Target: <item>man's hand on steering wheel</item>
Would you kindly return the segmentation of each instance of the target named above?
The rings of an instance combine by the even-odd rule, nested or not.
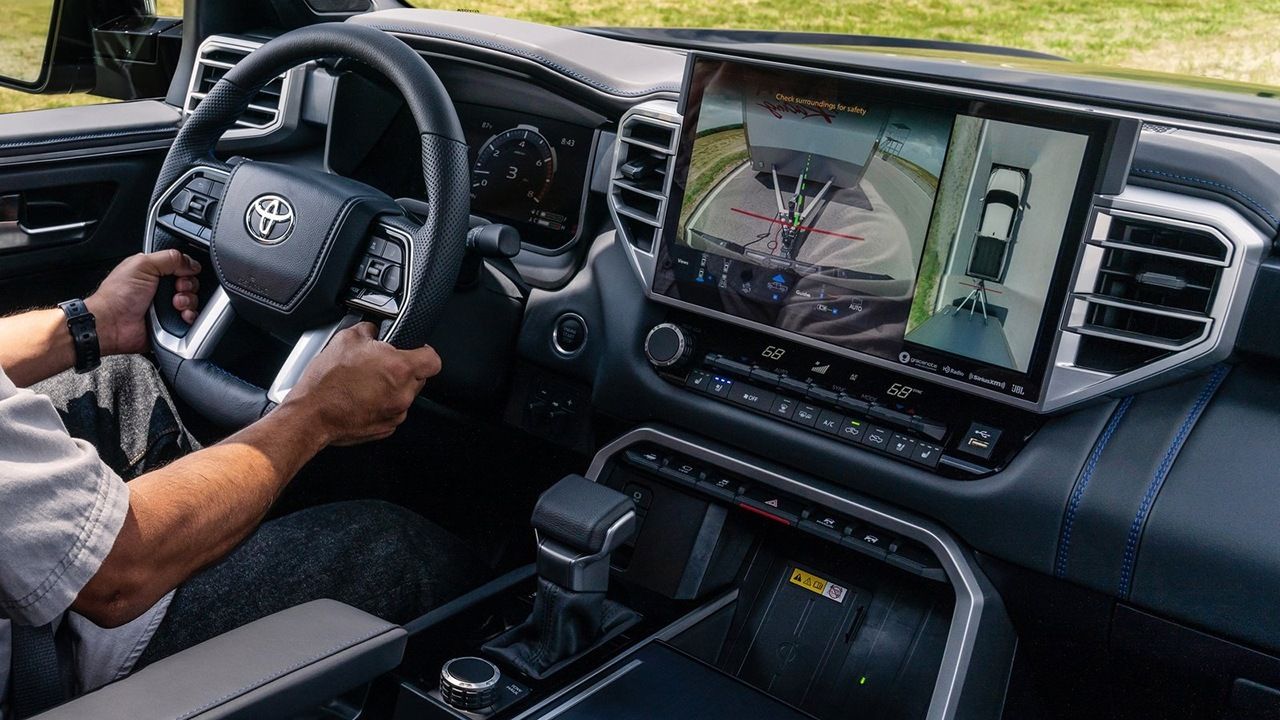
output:
[[[177,278],[172,303],[187,324],[194,322],[198,314],[198,300],[200,263],[175,249],[170,249],[147,254],[143,253],[129,257],[115,268],[92,295],[85,300],[86,306],[95,316],[103,355],[139,353],[147,351],[149,337],[146,318],[162,277],[173,276]]]
[[[329,445],[352,445],[389,437],[406,418],[408,410],[427,380],[440,372],[442,365],[439,355],[430,346],[401,351],[378,339],[376,326],[366,322],[336,333],[328,345],[311,363],[282,406],[303,408]]]

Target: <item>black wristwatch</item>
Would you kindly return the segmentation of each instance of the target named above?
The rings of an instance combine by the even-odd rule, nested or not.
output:
[[[89,310],[82,299],[74,299],[59,304],[59,308],[63,311],[67,318],[67,325],[73,340],[75,351],[75,372],[83,374],[95,369],[101,365],[101,352],[95,317]]]

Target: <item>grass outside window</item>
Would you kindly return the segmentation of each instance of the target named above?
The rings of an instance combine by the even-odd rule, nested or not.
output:
[[[1280,0],[1042,0],[906,0],[890,3],[874,0],[652,0],[624,4],[608,0],[410,0],[414,6],[494,14],[556,25],[605,25],[768,29],[893,36],[1011,46],[1046,52],[1087,63],[1191,75],[1280,87],[1280,45],[1274,38],[1275,17],[1280,17]],[[0,68],[19,60],[26,50],[4,39],[30,37],[42,45],[45,20],[39,16],[50,0],[5,0],[10,25],[0,33]],[[0,89],[0,113],[105,101],[86,95],[34,96]],[[181,15],[182,0],[158,0],[158,15]]]

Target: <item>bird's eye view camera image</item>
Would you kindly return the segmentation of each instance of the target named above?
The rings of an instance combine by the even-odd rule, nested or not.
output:
[[[702,90],[690,141],[682,203],[655,287],[658,292],[772,327],[910,365],[915,347],[961,357],[985,366],[1025,373],[1029,370],[1058,254],[1089,141],[1089,135],[967,115],[950,108],[912,103],[838,77],[707,60],[695,66],[692,80]]]

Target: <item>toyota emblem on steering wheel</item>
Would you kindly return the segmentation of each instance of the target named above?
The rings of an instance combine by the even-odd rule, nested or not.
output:
[[[254,240],[263,245],[276,245],[285,241],[292,233],[295,223],[295,214],[293,206],[282,196],[274,194],[266,194],[257,198],[250,203],[245,219],[246,229]]]

